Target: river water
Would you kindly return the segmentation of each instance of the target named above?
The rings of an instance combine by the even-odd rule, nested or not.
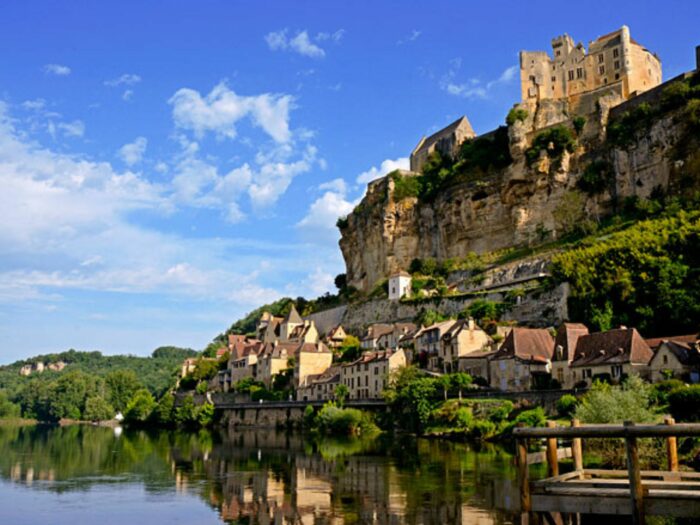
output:
[[[306,438],[299,434],[271,431],[209,432],[189,433],[169,431],[148,432],[85,426],[52,427],[34,426],[16,427],[0,426],[0,524],[192,524],[467,524],[482,525],[520,523],[519,517],[512,511],[518,499],[512,457],[504,450],[490,446],[478,447],[444,441],[385,436],[371,441]],[[600,524],[608,521],[598,517],[586,522]],[[618,518],[612,523],[626,523]]]

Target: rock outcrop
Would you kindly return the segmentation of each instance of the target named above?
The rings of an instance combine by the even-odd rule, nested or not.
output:
[[[512,162],[503,169],[471,174],[445,186],[431,200],[412,197],[396,199],[393,178],[388,176],[370,183],[365,198],[347,218],[341,230],[340,246],[345,260],[348,284],[367,293],[393,272],[407,269],[414,258],[443,260],[518,246],[531,245],[555,238],[562,233],[562,213],[557,213],[567,195],[576,191],[586,219],[597,220],[611,213],[629,197],[648,198],[656,188],[676,191],[679,179],[690,176],[700,180],[700,173],[689,173],[691,164],[697,172],[700,161],[692,148],[679,149],[678,144],[687,137],[687,130],[682,118],[672,112],[656,119],[647,130],[624,147],[611,145],[606,138],[606,126],[611,107],[619,115],[633,100],[623,103],[612,97],[600,99],[594,112],[586,116],[585,125],[579,126],[575,148],[553,159],[544,148],[537,159],[528,159],[526,154],[536,136],[556,125],[564,125],[573,130],[576,126],[567,116],[564,105],[549,102],[524,120],[509,127],[509,148]],[[584,170],[595,160],[610,166],[606,188],[591,195],[577,190],[577,184]]]

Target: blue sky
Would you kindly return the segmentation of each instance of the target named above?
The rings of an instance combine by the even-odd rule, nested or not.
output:
[[[478,133],[495,128],[519,97],[517,55],[519,49],[548,49],[551,37],[566,32],[584,43],[627,23],[634,38],[661,55],[665,79],[694,67],[694,46],[700,43],[700,3],[590,2],[554,7],[551,2],[309,2],[175,2],[37,2],[26,0],[0,4],[0,206],[0,364],[38,353],[71,349],[147,354],[158,345],[172,344],[200,348],[238,317],[260,304],[285,295],[313,297],[333,288],[333,277],[344,270],[334,223],[337,216],[348,212],[362,195],[367,181],[407,162],[407,155],[423,133],[430,133],[466,113]]]

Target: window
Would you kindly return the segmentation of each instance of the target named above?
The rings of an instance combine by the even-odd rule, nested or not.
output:
[[[620,62],[619,60],[615,60],[614,63],[614,68],[616,69],[620,69]]]
[[[365,376],[365,386],[368,386],[369,382],[369,377],[367,376]]]
[[[583,68],[577,68],[576,71],[576,78],[579,79],[583,78]]]
[[[376,367],[374,369],[374,375],[378,375],[379,373],[379,369],[380,368]]]
[[[620,77],[619,73],[616,73],[615,75],[615,79],[618,80]]]
[[[554,76],[552,76],[551,79],[552,82],[555,82],[556,81],[556,77]]]
[[[598,63],[603,63],[604,61],[604,56],[602,53],[598,55]]]
[[[668,357],[669,356],[665,355],[663,357],[663,364],[668,364]]]
[[[613,51],[613,56],[614,58],[618,58],[619,56],[619,49],[617,48],[616,47]]]
[[[601,75],[605,73],[605,67],[602,65],[600,65],[598,70]]]
[[[574,72],[573,70],[569,70],[568,73],[568,80],[572,81],[573,79],[574,81]]]
[[[557,50],[556,52],[556,56],[561,56],[561,50]]]

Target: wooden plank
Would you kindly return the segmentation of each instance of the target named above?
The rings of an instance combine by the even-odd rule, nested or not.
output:
[[[580,477],[583,477],[583,464],[582,443],[581,438],[576,437],[572,439],[572,445],[571,447],[574,466],[574,470],[581,473]],[[580,427],[580,421],[574,418],[572,421],[572,427],[576,428]]]
[[[559,469],[557,451],[557,438],[548,438],[546,444],[546,451],[548,471],[548,475],[551,477],[555,477],[559,475]],[[556,428],[556,423],[553,421],[547,421],[547,428]]]
[[[668,470],[674,472],[678,471],[677,439],[675,436],[669,436],[667,439],[667,448],[668,466]],[[670,426],[674,426],[675,422],[673,418],[669,417],[665,419],[665,425]]]
[[[650,490],[653,488],[663,489],[682,490],[692,492],[697,490],[700,495],[700,482],[680,481],[669,481],[647,480],[642,479],[642,483],[643,487]],[[568,485],[574,485],[578,487],[614,487],[619,486],[628,487],[629,483],[626,479],[569,479],[567,482]],[[542,483],[538,480],[537,484]]]
[[[527,439],[516,439],[516,455],[518,479],[520,492],[521,512],[531,512],[531,506],[528,465],[527,456]]]
[[[546,450],[538,452],[528,453],[528,465],[543,463],[547,461]],[[572,457],[572,451],[571,447],[566,447],[557,449],[557,458],[561,460],[562,459],[566,459]]]
[[[645,525],[644,495],[644,489],[641,480],[641,471],[639,461],[637,438],[629,435],[626,439],[626,449],[627,463],[629,475],[629,489],[632,502],[632,521],[633,525]],[[626,429],[634,427],[634,422],[626,421],[624,425]]]
[[[700,479],[700,473],[694,472],[686,472],[654,471],[642,470],[641,474],[643,478],[663,478],[671,476],[673,477],[680,476],[681,479]],[[588,469],[584,469],[584,474],[589,475],[607,477],[627,477],[629,473],[625,470]]]
[[[578,437],[582,438],[599,437],[603,438],[648,437],[663,437],[674,436],[678,437],[695,436],[700,436],[700,423],[684,423],[671,426],[667,425],[637,425],[630,427],[615,425],[588,425],[577,427],[559,427],[553,428],[531,427],[518,427],[513,430],[514,437],[540,438],[571,438]]]
[[[626,515],[630,515],[629,492],[625,491],[625,495],[620,497],[609,496],[601,498],[597,495],[575,496],[568,495],[532,494],[532,512],[557,512],[568,513]],[[696,499],[687,499],[648,497],[645,501],[645,510],[647,515],[657,515],[675,517],[700,518],[700,505]]]
[[[551,484],[570,480],[577,477],[581,474],[576,471],[565,473],[557,476],[531,482],[531,486],[537,486]]]

